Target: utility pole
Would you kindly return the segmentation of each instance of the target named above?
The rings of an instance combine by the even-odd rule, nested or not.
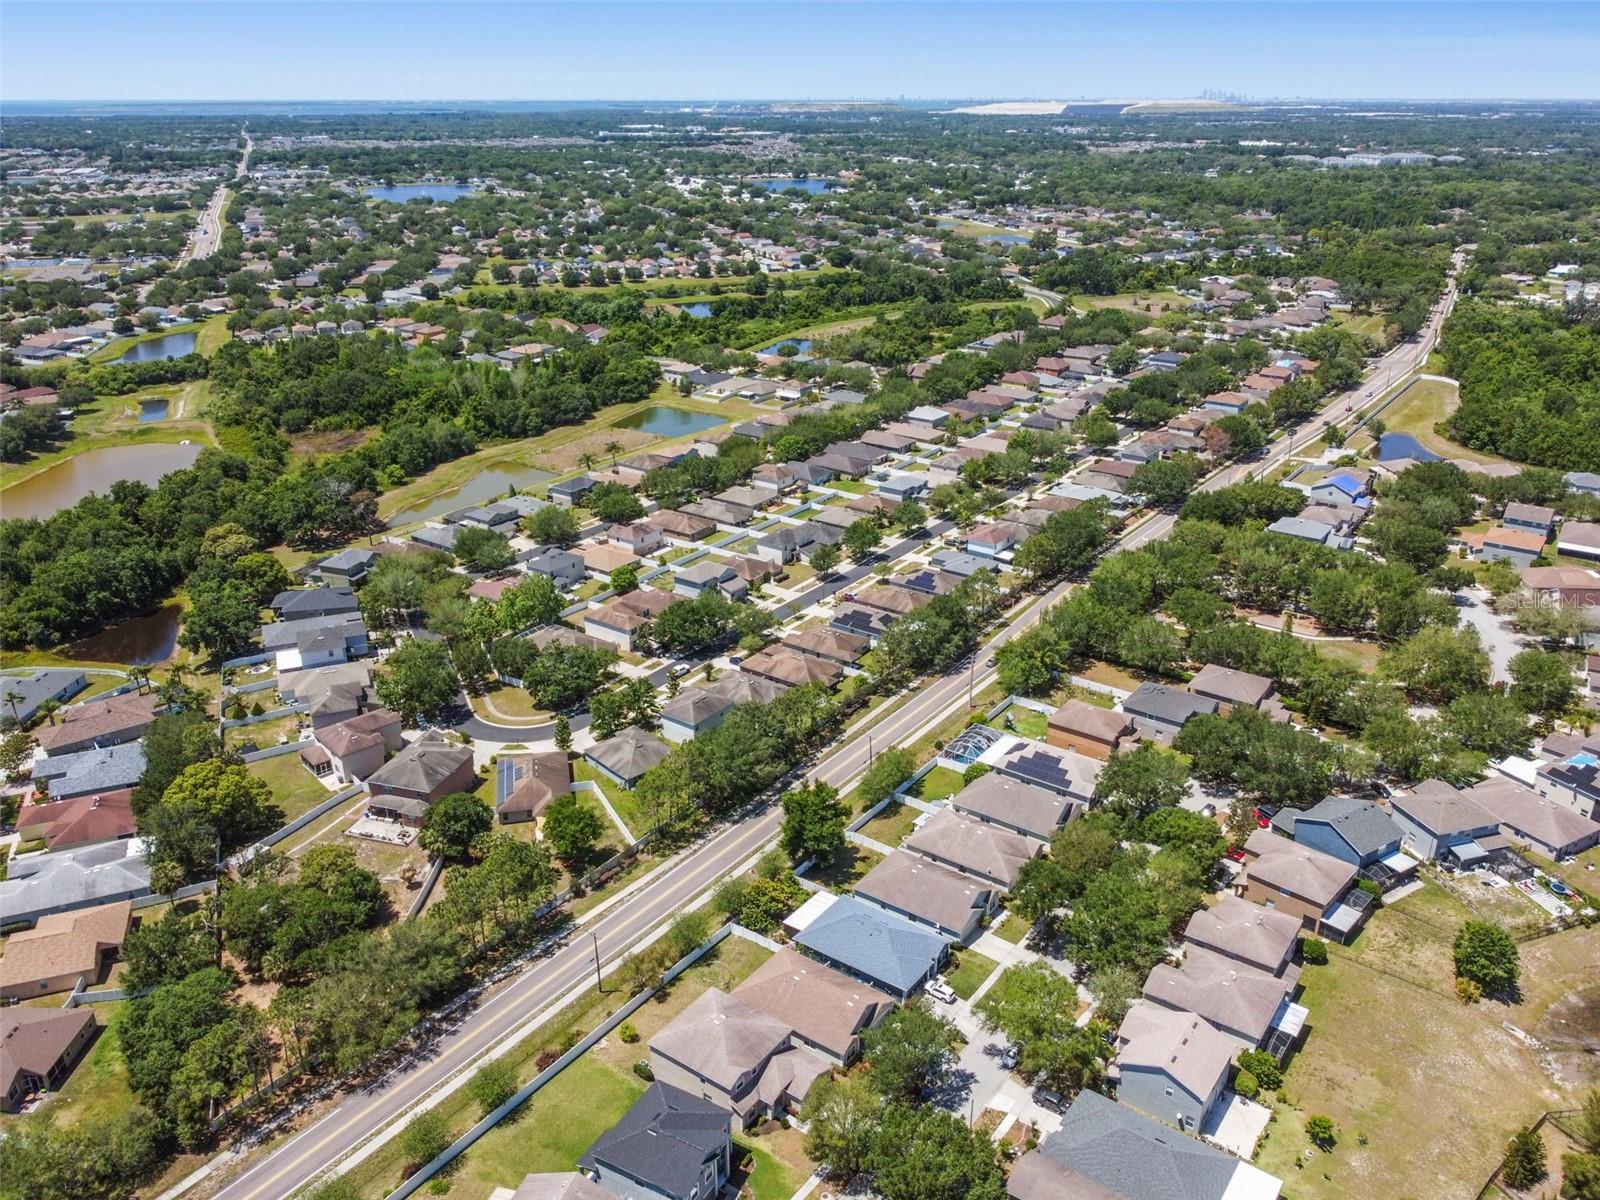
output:
[[[598,947],[597,932],[591,929],[591,936],[594,953],[594,960],[597,991],[603,994],[604,990],[601,972],[601,965]]]

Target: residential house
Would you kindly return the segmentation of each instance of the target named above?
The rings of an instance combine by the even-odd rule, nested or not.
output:
[[[1555,859],[1576,855],[1600,842],[1600,824],[1558,800],[1542,796],[1536,791],[1510,779],[1492,778],[1466,789],[1463,794],[1498,820],[1502,833],[1516,843],[1529,846],[1541,855]]]
[[[785,637],[781,644],[794,650],[845,666],[852,665],[862,657],[871,646],[868,638],[823,628],[795,632]]]
[[[1020,1158],[1007,1179],[1007,1200],[1278,1200],[1282,1183],[1249,1163],[1191,1136],[1173,1136],[1170,1128],[1096,1092],[1081,1090],[1063,1116],[1061,1127]]]
[[[1288,516],[1277,519],[1266,527],[1267,531],[1317,543],[1342,551],[1351,549],[1354,544],[1352,537],[1341,534],[1336,527],[1332,527],[1317,521],[1297,516]]]
[[[1122,701],[1121,707],[1124,714],[1132,719],[1140,732],[1146,736],[1165,742],[1177,734],[1190,719],[1203,713],[1217,714],[1222,706],[1218,700],[1162,684],[1145,683]]]
[[[32,925],[48,915],[140,898],[150,894],[150,867],[144,856],[144,842],[135,837],[66,850],[13,856],[9,862],[7,876],[0,884],[0,910],[8,926]]]
[[[1056,825],[1064,824],[1076,818],[1091,802],[1104,764],[1102,760],[1023,738],[1004,738],[983,754],[980,761],[992,767],[994,774],[1053,794],[1065,802]],[[1051,833],[1036,833],[1034,836],[1049,837]]]
[[[285,704],[301,704],[303,715],[310,717],[314,729],[337,723],[359,714],[376,705],[371,662],[353,662],[300,670],[278,675],[277,691]]]
[[[758,675],[736,672],[723,675],[713,683],[687,688],[661,706],[661,737],[676,743],[687,741],[719,724],[734,707],[741,704],[770,703],[788,689],[786,685]]]
[[[1600,496],[1600,473],[1577,471],[1573,471],[1565,474],[1563,478],[1567,491],[1573,493]]]
[[[774,953],[731,993],[735,997],[784,1023],[791,1031],[791,1040],[834,1064],[847,1067],[860,1055],[862,1035],[895,1008],[892,997],[787,946]]]
[[[572,793],[573,773],[570,759],[565,751],[537,753],[501,753],[496,762],[496,816],[503,825],[536,820],[552,800]]]
[[[291,621],[309,618],[359,613],[360,607],[353,590],[348,587],[329,587],[287,590],[277,593],[268,604],[279,621]]]
[[[1013,887],[1023,866],[1044,852],[1045,842],[977,819],[950,808],[943,808],[901,843],[905,849],[1009,890]]]
[[[1404,848],[1423,861],[1439,861],[1449,867],[1468,867],[1482,864],[1507,844],[1496,817],[1449,783],[1434,779],[1421,782],[1410,792],[1394,794],[1389,801],[1389,815],[1400,830]]]
[[[551,546],[541,546],[519,556],[519,564],[523,572],[529,575],[542,575],[550,579],[558,591],[571,591],[581,586],[588,578],[588,565],[584,558],[569,551]]]
[[[1480,561],[1505,561],[1519,567],[1528,567],[1542,554],[1547,542],[1547,535],[1533,530],[1499,525],[1482,534],[1477,557]]]
[[[1308,488],[1308,495],[1314,501],[1333,504],[1354,504],[1370,495],[1371,474],[1363,475],[1341,470],[1323,478]]]
[[[650,1061],[656,1081],[717,1104],[732,1114],[737,1129],[766,1117],[781,1117],[799,1108],[815,1079],[831,1070],[825,1059],[794,1047],[788,1024],[737,997],[713,988],[703,992],[649,1041]]]
[[[660,527],[642,520],[631,523],[611,525],[604,536],[611,542],[625,548],[634,556],[649,555],[663,548],[665,541],[664,532]]]
[[[588,475],[579,475],[569,479],[559,481],[550,485],[548,492],[549,499],[558,506],[569,508],[579,505],[595,485],[595,481]]]
[[[731,531],[738,531],[748,524],[755,512],[753,508],[711,497],[707,497],[683,506],[679,511],[711,521],[718,527]]]
[[[1291,913],[1275,911],[1232,895],[1226,895],[1210,906],[1197,910],[1190,919],[1185,932],[1185,944],[1281,978],[1295,968],[1293,961],[1303,929],[1302,921]]]
[[[41,917],[33,929],[14,933],[7,939],[0,965],[0,1000],[13,1001],[64,992],[99,982],[105,969],[119,952],[130,927],[132,907],[130,901],[123,901]]]
[[[583,613],[584,633],[626,651],[633,650],[640,632],[676,601],[675,596],[652,588],[642,588],[614,598]]]
[[[1188,948],[1179,967],[1162,962],[1153,969],[1144,983],[1143,998],[1150,1003],[1201,1017],[1235,1042],[1236,1052],[1267,1046],[1281,1059],[1302,1033],[1308,1010],[1292,1002],[1299,983],[1299,966],[1291,967],[1284,975],[1275,975],[1199,948]]]
[[[107,747],[54,755],[34,761],[33,780],[36,788],[47,793],[52,800],[60,801],[130,789],[138,783],[145,770],[145,754],[143,744],[136,742],[127,742]]]
[[[1232,391],[1225,391],[1206,396],[1201,404],[1202,409],[1218,412],[1224,415],[1242,415],[1252,404],[1259,403],[1258,399]]]
[[[437,736],[427,734],[405,748],[367,778],[370,815],[416,827],[420,826],[429,808],[443,797],[459,792],[473,792],[479,783],[471,747],[452,744]]]
[[[933,596],[929,593],[907,589],[892,583],[876,584],[856,594],[855,602],[862,606],[901,616],[909,615],[931,603]]]
[[[70,798],[23,804],[15,819],[15,829],[22,842],[43,841],[51,850],[61,850],[131,837],[137,832],[137,822],[132,807],[132,788],[121,788],[102,792],[92,792]]]
[[[1556,536],[1556,549],[1560,554],[1591,559],[1600,559],[1600,523],[1568,520],[1562,524]]]
[[[369,650],[368,633],[361,615],[356,612],[302,618],[265,625],[260,628],[260,638],[264,650],[275,657],[277,671],[284,672],[343,662],[366,655]]]
[[[592,1181],[587,1175],[577,1171],[534,1173],[526,1175],[516,1189],[505,1196],[505,1200],[614,1200],[613,1194]],[[496,1190],[496,1196],[505,1192],[504,1188]]]
[[[793,936],[796,944],[820,960],[879,989],[902,1003],[932,979],[945,962],[949,945],[944,937],[854,896],[823,894],[814,897],[816,908]]]
[[[836,610],[830,619],[829,627],[834,630],[868,638],[874,641],[893,623],[895,617],[887,612],[847,603]]]
[[[460,532],[459,526],[451,525],[426,524],[411,533],[409,541],[425,549],[451,554]]]
[[[1048,841],[1058,829],[1083,810],[1087,803],[1087,797],[1075,803],[1064,792],[1033,785],[995,769],[968,783],[948,800],[949,807],[978,821],[1038,840]],[[1094,760],[1080,759],[1084,764]],[[1099,764],[1094,764],[1097,777]]]
[[[0,703],[0,722],[13,722],[25,726],[41,714],[41,706],[48,703],[61,704],[87,687],[87,678],[83,671],[76,669],[37,668],[0,675],[0,690],[4,695],[4,701]]]
[[[1567,757],[1540,763],[1536,770],[1534,786],[1540,795],[1567,805],[1583,816],[1593,820],[1600,819],[1600,747],[1593,739],[1590,745]],[[1599,665],[1591,655],[1591,672]]]
[[[301,761],[315,776],[330,776],[344,786],[367,778],[381,767],[388,756],[403,748],[401,717],[389,710],[376,708],[338,722],[314,728],[312,741],[299,751]]]
[[[741,671],[788,686],[796,686],[818,683],[831,687],[839,683],[845,674],[840,664],[794,650],[780,643],[768,647],[746,658],[740,665]]]
[[[1047,719],[1047,743],[1092,758],[1104,761],[1109,759],[1112,752],[1122,748],[1137,737],[1134,720],[1126,713],[1093,705],[1081,700],[1073,699],[1063,704]]]
[[[94,1039],[97,1027],[94,1013],[88,1008],[64,1010],[28,1007],[10,1007],[0,1013],[0,1087],[3,1091],[0,1110],[11,1113],[19,1113],[31,1098],[43,1092],[58,1090],[65,1082]]]
[[[622,1200],[715,1200],[725,1185],[732,1168],[733,1142],[727,1108],[661,1082],[654,1082],[619,1121],[593,1143],[578,1162],[607,1193]]]
[[[902,849],[895,849],[854,885],[854,895],[918,924],[929,926],[953,942],[965,943],[979,935],[984,918],[993,912],[999,901],[999,888]]]
[[[743,579],[726,563],[720,560],[707,557],[678,571],[674,578],[674,594],[693,599],[712,591],[719,592],[727,598],[736,601],[744,599],[749,593],[749,584]]]
[[[1500,523],[1509,528],[1533,531],[1548,539],[1555,522],[1555,510],[1549,507],[1519,502],[1513,502],[1506,505]]]
[[[631,788],[649,769],[662,761],[670,752],[670,747],[658,737],[635,726],[631,726],[612,737],[598,742],[585,753],[585,759],[605,776],[624,788]]]
[[[1079,472],[1075,479],[1075,482],[1108,491],[1120,495],[1127,493],[1134,475],[1139,468],[1136,464],[1123,461],[1110,461],[1102,460]]]
[[[970,554],[992,559],[998,558],[1013,550],[1027,532],[1011,522],[996,522],[977,526],[968,531],[963,548]]]
[[[1116,1057],[1107,1074],[1115,1081],[1118,1102],[1187,1131],[1199,1129],[1222,1096],[1237,1049],[1235,1041],[1199,1015],[1140,1000],[1129,1009],[1116,1034]]]
[[[1307,930],[1324,938],[1343,943],[1353,937],[1369,914],[1370,899],[1353,885],[1358,870],[1353,864],[1279,836],[1265,829],[1256,829],[1243,846],[1245,869],[1235,882],[1235,891],[1248,900],[1299,917]]]
[[[141,738],[165,706],[156,694],[135,691],[96,698],[61,710],[50,723],[33,730],[34,740],[46,755],[59,756],[92,749],[117,746]]]
[[[1410,877],[1417,867],[1417,860],[1401,852],[1402,831],[1385,810],[1371,801],[1347,796],[1329,796],[1308,810],[1281,807],[1272,820],[1272,828],[1295,841],[1359,867],[1362,875],[1387,887]]]
[[[1188,689],[1195,695],[1218,701],[1220,712],[1225,713],[1238,706],[1261,708],[1270,704],[1276,714],[1285,715],[1281,706],[1275,702],[1276,688],[1275,681],[1267,677],[1207,663],[1189,682]]]

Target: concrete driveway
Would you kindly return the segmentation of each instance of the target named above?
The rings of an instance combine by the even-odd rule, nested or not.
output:
[[[1473,587],[1456,594],[1460,602],[1457,609],[1463,624],[1476,630],[1491,659],[1491,682],[1510,682],[1509,661],[1524,648],[1521,637],[1512,629],[1507,621],[1492,611],[1490,595],[1485,589]]]

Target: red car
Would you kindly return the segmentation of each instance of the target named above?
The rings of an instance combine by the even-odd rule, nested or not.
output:
[[[1226,855],[1227,858],[1234,861],[1243,861],[1244,857],[1244,852],[1242,848],[1233,847],[1227,850]]]
[[[1269,828],[1271,823],[1269,819],[1261,813],[1260,809],[1252,809],[1252,814],[1257,821],[1259,828]]]

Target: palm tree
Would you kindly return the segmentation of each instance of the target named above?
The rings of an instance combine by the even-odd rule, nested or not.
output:
[[[625,447],[618,441],[612,440],[607,443],[604,448],[605,452],[611,456],[612,466],[615,467],[618,457]]]
[[[595,457],[592,453],[585,451],[579,455],[578,461],[583,470],[587,471],[592,469],[596,461]]]
[[[128,674],[130,679],[135,685],[140,694],[148,693],[150,674],[148,667],[137,665],[130,668]]]
[[[54,699],[46,699],[39,704],[38,712],[47,718],[49,724],[53,726],[55,724],[54,717],[61,707],[60,702]]]
[[[9,688],[4,693],[3,702],[9,705],[14,722],[20,726],[22,724],[18,710],[18,706],[26,697],[21,693]]]

